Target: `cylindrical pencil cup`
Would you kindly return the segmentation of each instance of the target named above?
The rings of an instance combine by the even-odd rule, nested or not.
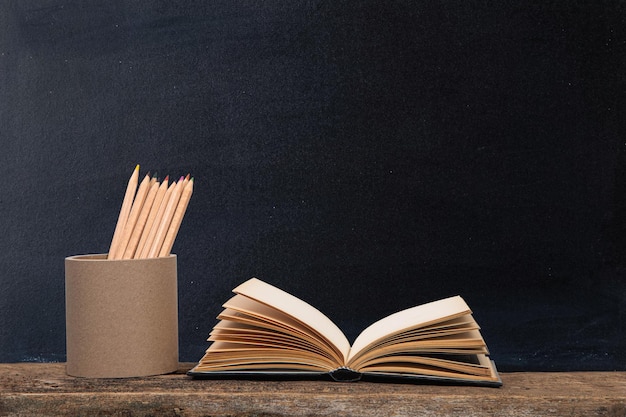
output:
[[[175,255],[157,258],[120,260],[106,260],[106,254],[70,256],[65,261],[66,324],[67,374],[74,376],[100,378],[118,378],[157,375],[175,372],[178,367],[178,307],[177,284],[177,259]]]

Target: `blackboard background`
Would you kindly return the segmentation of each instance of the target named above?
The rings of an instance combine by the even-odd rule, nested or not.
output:
[[[470,303],[500,370],[626,370],[626,151],[624,2],[616,1],[483,2],[333,1],[100,1],[18,0],[0,2],[0,231],[0,361],[61,361],[65,359],[63,258],[70,255],[107,252],[127,180],[134,168],[176,176],[192,173],[196,188],[174,249],[179,258],[180,356],[183,361],[197,361],[207,346],[205,339],[232,287],[254,275],[305,299],[328,315],[352,338],[369,323],[399,309],[458,293]]]

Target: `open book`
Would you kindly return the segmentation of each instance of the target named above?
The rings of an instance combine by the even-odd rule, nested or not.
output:
[[[234,289],[235,296],[226,302],[208,341],[212,342],[199,362],[188,374],[194,377],[205,378],[267,376],[299,376],[330,375],[334,380],[349,381],[361,379],[394,378],[428,380],[498,386],[502,384],[494,364],[489,358],[487,348],[469,308],[460,295],[414,307],[393,314],[374,323],[361,332],[352,345],[338,327],[326,316],[304,301],[256,278],[252,278]]]

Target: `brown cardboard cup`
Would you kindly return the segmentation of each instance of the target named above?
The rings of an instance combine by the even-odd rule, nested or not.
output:
[[[178,367],[178,311],[177,288],[177,255],[149,259],[107,260],[105,254],[70,256],[65,259],[66,321],[67,362],[66,371],[69,375],[86,377],[107,378],[133,377],[164,374],[176,371]]]

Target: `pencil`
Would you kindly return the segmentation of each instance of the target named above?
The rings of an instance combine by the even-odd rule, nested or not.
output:
[[[172,248],[184,216],[193,191],[194,181],[192,177],[191,180],[187,182],[182,192],[180,200],[178,204],[162,246],[159,253],[159,257],[168,256],[170,253]]]
[[[159,225],[150,250],[147,256],[150,258],[158,256],[175,211],[180,199],[185,180],[182,176],[177,183],[167,203],[166,209],[159,218]]]
[[[131,235],[124,253],[121,259],[132,259],[135,255],[141,237],[144,231],[147,220],[161,184],[155,178],[151,182],[150,190],[147,195],[136,223]]]
[[[138,163],[129,180],[122,205],[120,211],[108,254],[108,258],[110,258],[112,254],[116,252],[124,233],[125,226],[129,216],[138,182],[139,172],[140,165]]]
[[[150,230],[147,224],[145,229],[148,233],[144,240],[142,236],[143,244],[142,246],[140,241],[141,251],[136,253],[136,258],[147,258],[151,250],[159,225],[169,201],[171,195],[176,186],[176,183],[172,183],[166,190],[158,206],[153,203],[153,211],[155,212],[150,214],[151,219],[149,219],[150,225]]]
[[[109,253],[109,259],[122,259],[129,240],[136,223],[149,188],[151,179],[148,173],[141,182],[138,189],[132,204],[128,219],[124,228],[124,231],[118,245],[116,247],[114,252]]]

